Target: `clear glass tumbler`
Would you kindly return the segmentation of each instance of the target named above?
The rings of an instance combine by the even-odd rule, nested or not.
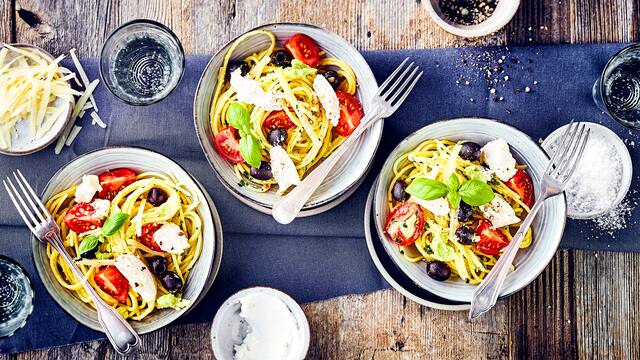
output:
[[[635,44],[622,49],[611,58],[606,65],[600,77],[595,83],[592,90],[593,98],[597,106],[615,120],[627,127],[638,130],[640,127],[640,44]]]
[[[180,81],[184,71],[185,57],[183,48],[177,36],[167,27],[155,21],[139,19],[124,24],[110,34],[102,48],[100,59],[100,73],[104,83],[111,93],[126,103],[133,105],[149,105],[157,102],[165,98],[173,91]]]
[[[10,258],[0,255],[0,337],[5,337],[13,335],[15,331],[21,328],[26,322],[33,309],[33,292],[30,281],[26,273],[22,267]]]

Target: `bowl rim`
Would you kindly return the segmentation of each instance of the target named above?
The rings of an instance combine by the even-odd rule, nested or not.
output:
[[[100,51],[100,55],[98,59],[98,70],[100,78],[105,87],[112,95],[121,101],[129,105],[136,106],[146,106],[155,104],[169,97],[180,84],[185,72],[186,56],[182,43],[176,34],[166,25],[154,20],[142,18],[128,21],[120,25],[112,31],[109,34],[102,44]],[[106,45],[111,41],[116,34],[128,27],[137,24],[144,24],[156,27],[162,31],[166,32],[169,37],[173,39],[176,43],[182,58],[180,65],[180,73],[179,77],[171,90],[162,97],[152,101],[142,102],[134,102],[122,97],[116,93],[105,79],[105,73],[109,71],[103,68],[103,59],[105,56]]]
[[[544,262],[544,265],[535,270],[535,274],[519,282],[519,284],[509,291],[502,291],[499,295],[499,299],[505,298],[523,289],[539,277],[549,264],[555,255],[563,237],[567,221],[567,205],[566,196],[563,191],[560,202],[562,218],[562,222],[558,233],[555,240],[550,244],[553,246],[544,248],[546,251],[543,257],[536,262],[540,263]],[[455,121],[457,122],[474,121],[486,121],[495,126],[503,126],[514,130],[522,136],[537,148],[547,161],[551,160],[545,150],[534,139],[514,125],[508,124],[495,119],[480,117],[469,116],[465,117],[450,118],[438,120],[416,130],[403,139],[390,153],[383,164],[383,169],[391,159],[391,155],[397,151],[400,146],[417,136],[419,132],[423,131],[425,128]],[[454,301],[462,301],[467,302],[471,300],[451,296],[447,293],[440,293],[426,288],[421,284],[414,280],[418,286],[439,296]],[[383,242],[389,242],[384,234],[380,234],[379,228],[376,224],[376,231],[379,241]],[[374,196],[372,208],[375,212],[374,216],[380,216]],[[394,257],[392,257],[393,262],[400,268],[403,273],[407,274]],[[380,181],[376,181],[376,192],[381,186],[385,186]],[[553,251],[549,250],[553,247]],[[412,279],[414,278],[406,274]]]
[[[521,0],[509,0],[508,7],[504,7],[504,18],[501,20],[496,20],[492,27],[485,24],[485,29],[482,28],[482,24],[486,23],[492,17],[496,14],[495,12],[486,20],[478,24],[473,25],[455,24],[451,23],[445,18],[440,15],[433,5],[431,0],[425,0],[423,2],[430,16],[436,23],[439,27],[452,34],[467,38],[482,37],[498,31],[505,27],[513,18],[520,6]]]
[[[61,172],[77,161],[85,157],[98,152],[122,149],[130,149],[147,152],[158,155],[175,164],[195,183],[197,190],[201,192],[203,197],[207,200],[205,206],[210,210],[213,223],[214,248],[207,275],[207,279],[196,298],[190,306],[180,312],[170,321],[141,330],[136,328],[136,332],[140,335],[156,331],[169,325],[183,316],[187,314],[198,305],[211,288],[216,279],[220,269],[223,252],[223,234],[221,221],[216,207],[206,189],[181,165],[164,154],[148,148],[137,146],[116,145],[98,148],[82,154],[66,163],[57,170],[50,178],[39,194],[41,198]],[[41,268],[47,264],[42,264],[36,257],[36,247],[42,247],[43,245],[32,233],[31,236],[32,260],[39,278],[49,295],[63,311],[79,323],[93,330],[104,333],[103,329],[95,324],[86,322],[78,318],[73,307],[69,304],[65,303],[54,294],[52,288],[55,284],[44,281]],[[74,295],[70,295],[75,303],[79,301]],[[141,324],[145,321],[137,321],[132,324]]]
[[[614,142],[616,149],[624,149],[625,151],[620,152],[621,160],[623,167],[623,174],[628,175],[622,179],[621,186],[616,198],[610,208],[598,212],[584,213],[570,213],[570,208],[567,203],[567,216],[574,219],[583,220],[593,219],[610,211],[622,202],[626,197],[633,181],[633,163],[628,149],[620,137],[614,131],[603,125],[598,123],[587,121],[581,121],[578,123],[584,123],[590,128],[595,128],[595,131],[610,139],[615,139]],[[541,145],[542,149],[548,154],[546,149],[550,144],[552,139],[557,138],[560,134],[569,124],[566,124],[559,127],[546,136]]]
[[[358,49],[340,35],[316,25],[298,22],[275,22],[271,23],[265,23],[244,31],[227,42],[218,49],[211,57],[204,68],[196,86],[195,94],[193,102],[193,118],[196,135],[204,155],[217,178],[232,195],[249,207],[266,214],[270,215],[272,211],[272,205],[253,199],[243,196],[235,187],[228,184],[219,172],[210,156],[206,151],[204,142],[207,140],[207,134],[203,134],[198,127],[199,118],[197,109],[198,107],[198,95],[201,91],[203,84],[205,74],[212,65],[214,59],[221,54],[239,38],[250,32],[264,28],[282,26],[286,27],[291,26],[299,26],[305,28],[309,28],[321,31],[341,40],[348,45],[355,55],[367,65],[365,72],[368,72],[373,82],[377,86],[377,80],[370,67]],[[384,119],[382,118],[377,121],[380,124],[373,124],[368,131],[372,130],[376,126],[380,127],[380,134],[377,139],[373,153],[368,162],[362,175],[349,184],[342,190],[330,197],[319,202],[312,203],[308,203],[302,208],[297,217],[303,217],[315,215],[330,210],[344,201],[362,184],[364,179],[368,174],[375,160],[383,134],[384,126]]]
[[[291,295],[284,291],[271,286],[257,285],[243,288],[235,292],[226,299],[224,301],[217,310],[211,323],[211,327],[209,333],[209,338],[214,355],[218,355],[215,350],[216,350],[215,340],[217,336],[216,330],[219,330],[222,313],[228,310],[232,305],[239,301],[242,295],[260,291],[276,297],[284,302],[294,316],[298,315],[298,318],[303,319],[303,322],[295,321],[298,325],[302,342],[301,354],[303,359],[306,357],[310,343],[310,329],[308,319],[301,306]]]
[[[0,154],[12,156],[22,156],[32,154],[44,149],[53,143],[61,136],[71,120],[72,115],[75,104],[75,98],[73,102],[67,102],[66,117],[63,122],[64,123],[56,133],[48,140],[44,143],[38,146],[26,148],[22,150],[0,149]],[[55,61],[55,57],[50,53],[39,46],[20,42],[21,43],[9,43],[7,44],[14,47],[29,48],[34,49],[40,52],[51,61]],[[0,49],[4,47],[4,45],[0,43]],[[71,86],[70,80],[65,81]],[[63,117],[61,116],[58,121]]]

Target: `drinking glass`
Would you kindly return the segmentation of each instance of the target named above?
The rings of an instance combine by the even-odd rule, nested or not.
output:
[[[634,44],[626,47],[622,49],[611,58],[606,65],[600,77],[595,83],[593,87],[592,93],[594,101],[599,108],[615,120],[624,125],[636,130],[640,129],[640,44]]]
[[[111,93],[126,103],[133,105],[148,105],[158,102],[166,97],[173,91],[180,81],[183,75],[185,60],[184,51],[178,38],[169,28],[155,21],[143,19],[138,19],[124,24],[110,34],[102,48],[100,59],[100,72],[102,80]]]
[[[0,337],[5,337],[13,335],[15,331],[22,327],[33,310],[33,292],[29,278],[23,268],[13,260],[0,254]]]

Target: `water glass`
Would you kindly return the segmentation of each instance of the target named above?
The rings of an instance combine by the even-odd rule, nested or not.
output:
[[[10,258],[0,255],[0,337],[5,337],[13,335],[15,331],[22,327],[33,310],[33,292],[30,281],[26,273],[22,267]]]
[[[133,105],[148,105],[158,102],[166,97],[173,91],[180,81],[184,72],[185,56],[181,43],[175,34],[167,27],[155,21],[139,19],[124,24],[110,34],[102,48],[100,59],[100,73],[104,83],[111,93],[126,103]]]
[[[606,65],[599,79],[595,82],[592,92],[593,98],[597,106],[614,119],[625,126],[638,130],[640,127],[640,44],[635,44],[624,48],[614,55]]]

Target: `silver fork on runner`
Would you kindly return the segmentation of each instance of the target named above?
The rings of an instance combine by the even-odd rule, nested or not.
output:
[[[276,203],[272,210],[272,215],[277,222],[287,224],[293,221],[304,205],[320,185],[340,158],[351,148],[353,143],[374,123],[378,120],[392,115],[405,100],[423,74],[423,70],[419,72],[419,67],[412,62],[405,67],[410,58],[406,58],[392,73],[378,89],[371,102],[371,106],[355,131],[327,158],[310,173],[305,178],[302,182]]]
[[[115,350],[121,354],[131,353],[137,349],[140,343],[140,339],[137,333],[115,309],[104,302],[89,283],[73,259],[66,250],[60,236],[60,230],[53,218],[33,189],[19,170],[13,173],[17,188],[9,176],[2,181],[14,205],[27,226],[39,241],[50,244],[63,258],[83,286],[96,307],[99,321],[104,331]]]

